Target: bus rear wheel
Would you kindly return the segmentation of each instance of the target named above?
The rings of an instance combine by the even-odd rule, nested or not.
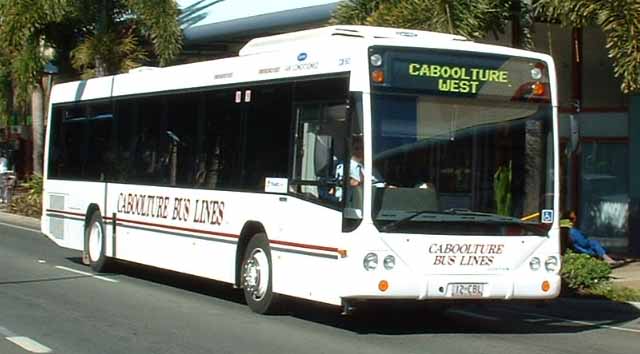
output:
[[[276,312],[277,299],[277,295],[272,292],[272,266],[270,249],[267,237],[264,233],[258,233],[250,240],[244,255],[241,270],[241,278],[244,295],[247,304],[252,311],[261,314],[267,314]]]
[[[85,251],[87,252],[89,263],[92,269],[97,272],[105,272],[109,265],[109,261],[106,255],[106,238],[104,224],[101,216],[99,212],[95,211],[92,215],[88,224],[85,230]]]

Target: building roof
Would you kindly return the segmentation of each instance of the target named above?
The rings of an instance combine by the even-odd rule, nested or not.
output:
[[[218,56],[237,54],[237,50],[252,38],[281,33],[307,28],[322,26],[327,23],[339,3],[338,2],[328,4],[304,7],[254,16],[226,21],[184,28],[184,47],[187,55]]]

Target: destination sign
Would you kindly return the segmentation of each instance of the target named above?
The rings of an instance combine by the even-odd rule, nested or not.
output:
[[[509,72],[505,70],[498,70],[479,68],[470,68],[454,66],[418,63],[408,63],[408,75],[438,79],[438,90],[444,92],[477,93],[480,87],[480,83],[487,82],[491,82],[509,84]]]
[[[514,100],[526,100],[531,98],[546,99],[550,97],[548,90],[534,98],[532,89],[534,84],[548,84],[548,74],[543,70],[547,67],[541,62],[536,60],[490,54],[437,50],[389,50],[384,53],[384,61],[385,82],[374,86],[387,89],[416,90],[426,94],[465,97],[489,97]]]

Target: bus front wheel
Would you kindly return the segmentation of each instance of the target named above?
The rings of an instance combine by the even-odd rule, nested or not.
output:
[[[106,240],[104,224],[100,213],[96,210],[92,215],[85,231],[85,251],[87,252],[89,263],[92,269],[97,272],[104,272],[108,267],[108,260],[106,254]]]
[[[274,313],[276,306],[277,295],[272,292],[272,266],[270,249],[268,239],[264,233],[258,233],[249,242],[244,254],[241,270],[241,279],[245,299],[250,309],[257,313],[263,314]]]

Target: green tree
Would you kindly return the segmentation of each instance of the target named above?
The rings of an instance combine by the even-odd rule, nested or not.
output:
[[[494,31],[502,32],[512,13],[512,1],[508,0],[389,0],[385,1],[377,0],[350,0],[341,3],[333,15],[331,23],[336,24],[352,24],[406,28],[456,34],[472,39],[481,38]]]
[[[149,42],[161,66],[169,63],[181,50],[181,31],[178,21],[179,11],[175,0],[98,0],[94,1],[74,0],[0,0],[0,45],[11,54],[11,76],[15,84],[18,102],[23,104],[31,100],[34,150],[33,161],[35,174],[42,174],[42,157],[44,133],[44,101],[43,66],[48,61],[56,57],[62,69],[69,69],[68,62],[87,77],[112,74],[127,70],[146,61],[148,56],[144,41]]]
[[[12,112],[13,100],[13,95],[10,65],[10,58],[7,52],[0,47],[0,126],[7,125],[9,122],[9,118]]]
[[[144,39],[149,41],[157,55],[160,65],[166,65],[180,52],[182,35],[178,19],[180,13],[174,0],[103,0],[91,3],[82,14],[81,21],[84,25],[81,43],[71,51],[71,62],[74,68],[82,72],[84,78],[107,75],[126,71],[150,60]]]
[[[606,35],[606,47],[613,61],[614,75],[622,80],[621,89],[623,93],[640,92],[640,1],[636,0],[538,0],[535,5],[536,13],[545,20],[558,22],[566,26],[577,27],[584,27],[588,25],[595,25],[600,27]]]

